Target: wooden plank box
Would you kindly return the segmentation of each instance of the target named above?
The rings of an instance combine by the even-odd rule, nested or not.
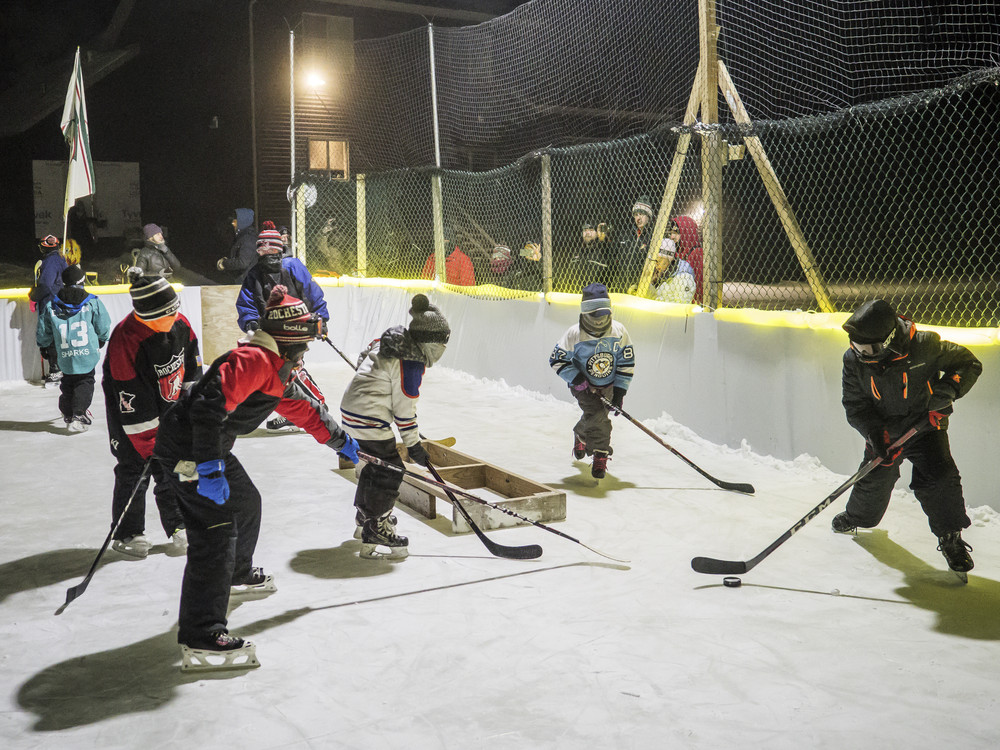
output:
[[[508,509],[538,522],[562,521],[566,519],[566,494],[539,483],[520,476],[446,446],[425,439],[423,443],[433,464],[443,480],[478,496],[483,500]],[[419,478],[407,475],[400,488],[400,502],[429,519],[436,519],[438,498],[450,503],[443,488],[423,482]],[[525,522],[500,511],[458,496],[464,507],[477,525],[484,530],[529,525]],[[456,508],[451,508],[452,529],[458,533],[472,531]],[[407,469],[431,477],[426,469],[414,464],[408,464]],[[405,447],[398,443],[397,449],[404,460],[408,458]]]

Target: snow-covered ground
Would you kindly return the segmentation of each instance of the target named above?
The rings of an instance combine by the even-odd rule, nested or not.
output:
[[[645,422],[680,452],[720,479],[753,482],[755,497],[719,490],[635,427],[616,418],[609,477],[599,483],[569,457],[575,405],[436,367],[428,372],[419,411],[422,432],[432,437],[456,436],[457,449],[567,492],[567,520],[553,526],[629,564],[616,564],[556,535],[531,527],[490,532],[502,544],[540,543],[546,552],[533,562],[493,558],[473,535],[452,535],[443,519],[430,523],[402,509],[399,530],[410,538],[411,556],[402,562],[360,560],[353,534],[353,472],[337,470],[336,455],[303,434],[255,434],[239,440],[235,450],[265,497],[257,563],[276,575],[278,593],[234,607],[229,627],[256,642],[261,668],[206,676],[181,674],[175,622],[184,558],[169,557],[149,492],[146,529],[158,545],[146,561],[130,561],[110,551],[86,592],[57,617],[53,613],[88,569],[110,526],[112,467],[98,387],[90,433],[66,435],[56,408],[57,391],[20,383],[0,385],[0,687],[0,748],[357,748],[362,749],[719,748],[995,748],[999,740],[997,666],[1000,661],[1000,521],[990,508],[971,509],[975,568],[966,587],[948,572],[914,496],[899,488],[880,528],[854,537],[833,534],[828,523],[846,499],[838,500],[730,589],[689,567],[694,555],[744,560],[758,553],[844,481],[807,455],[790,462],[710,444],[667,416]],[[335,406],[351,372],[339,361],[309,368]]]

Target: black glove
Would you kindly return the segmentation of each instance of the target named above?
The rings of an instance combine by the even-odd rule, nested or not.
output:
[[[928,405],[928,412],[941,412],[951,407],[953,401],[958,397],[958,384],[949,378],[937,380],[931,384],[932,392]]]
[[[902,452],[902,447],[894,449],[890,452],[890,448],[892,441],[887,430],[883,429],[873,429],[867,434],[866,438],[867,450],[873,458],[877,458],[882,459],[882,466],[892,466],[898,459]]]
[[[580,373],[573,380],[570,384],[570,388],[574,391],[579,392],[586,390],[590,386],[584,374]]]
[[[623,401],[626,393],[626,389],[618,387],[614,387],[611,402],[615,408],[614,413],[619,415],[623,405]]]
[[[407,446],[407,451],[411,462],[418,464],[425,467],[428,467],[430,462],[429,455],[420,442],[412,446]]]
[[[319,338],[324,338],[324,339],[328,337],[328,321],[324,319],[321,319],[320,326],[320,334]]]
[[[260,327],[260,321],[257,319],[252,319],[247,322],[246,327],[247,332],[252,332],[258,330]]]

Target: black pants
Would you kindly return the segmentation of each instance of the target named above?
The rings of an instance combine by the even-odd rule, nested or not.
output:
[[[912,462],[912,480],[910,486],[928,519],[931,532],[938,536],[967,528],[972,524],[966,512],[959,471],[951,455],[947,432],[943,430],[936,430],[917,436],[905,445],[902,458],[890,467],[880,466],[860,481],[853,488],[845,510],[859,527],[872,528],[880,522],[888,506],[892,490],[900,475],[899,465],[903,457]],[[862,465],[870,460],[867,456]]]
[[[404,474],[371,464],[367,464],[361,469],[355,499],[354,505],[368,516],[382,516],[394,507],[399,495],[398,490]],[[396,449],[395,438],[383,440],[358,440],[360,450],[403,468],[404,464]]]
[[[187,560],[182,584],[179,617],[178,642],[182,644],[226,628],[230,588],[233,580],[241,581],[249,576],[260,527],[261,496],[237,458],[231,453],[225,457],[226,466],[225,475],[229,484],[230,496],[222,506],[197,493],[197,482],[181,482],[178,475],[167,469],[168,481],[176,493],[187,530],[188,541]]]
[[[167,480],[164,467],[157,461],[153,459],[150,472],[137,488],[145,461],[133,450],[119,449],[118,464],[114,468],[115,479],[112,514],[112,524],[121,515],[133,491],[135,495],[115,534],[115,539],[123,540],[145,532],[146,496],[151,476],[154,482],[154,497],[159,513],[161,524],[167,537],[184,525],[174,489]]]
[[[95,370],[81,374],[65,373],[60,381],[60,396],[58,400],[59,409],[64,418],[69,419],[75,416],[82,416],[86,414],[92,402],[95,386]]]
[[[579,421],[574,427],[574,433],[586,443],[586,455],[593,455],[595,450],[608,452],[610,448],[612,425],[607,408],[591,390],[578,391],[571,389],[583,413]],[[613,386],[609,385],[601,389],[601,395],[610,401],[613,394]]]
[[[58,355],[55,345],[44,347],[40,347],[40,353],[42,357],[49,365],[49,372],[51,373],[60,371],[58,363]]]

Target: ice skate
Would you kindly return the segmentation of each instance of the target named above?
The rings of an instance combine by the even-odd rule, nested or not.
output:
[[[581,460],[585,458],[586,454],[586,443],[574,432],[573,456],[575,460]]]
[[[121,540],[115,539],[112,543],[112,549],[121,553],[127,556],[139,559],[145,559],[152,545],[144,534],[138,534]]]
[[[265,422],[265,426],[268,431],[283,432],[297,432],[301,430],[298,427],[285,417],[279,415]]]
[[[974,568],[974,563],[969,553],[973,548],[962,539],[960,530],[940,536],[937,549],[942,552],[952,572],[964,583],[968,582],[968,572]]]
[[[230,597],[239,597],[262,598],[269,595],[277,590],[273,575],[266,574],[261,567],[253,567],[248,577],[239,581],[234,579],[231,584]]]
[[[607,463],[609,459],[609,453],[606,451],[598,451],[594,451],[591,473],[593,478],[601,479],[606,476]]]
[[[835,532],[844,534],[856,532],[857,525],[846,511],[835,515],[831,522],[831,527]]]
[[[362,528],[364,523],[365,517],[361,510],[357,510],[355,519],[356,526],[353,538],[359,540],[362,538]],[[398,520],[394,514],[390,514],[389,519],[389,523],[395,528]]]
[[[56,370],[51,372],[43,378],[42,382],[44,387],[47,388],[58,387],[63,375],[62,371]]]
[[[187,672],[255,668],[261,666],[255,654],[255,645],[251,642],[220,631],[204,638],[193,639],[187,644],[181,644],[182,654],[182,671]]]
[[[186,530],[185,528],[177,528],[170,537],[170,542],[167,551],[168,556],[181,556],[186,555],[188,544]]]
[[[383,558],[396,559],[401,559],[408,556],[408,538],[396,535],[395,526],[390,519],[393,517],[388,512],[382,516],[366,518],[362,527],[361,546],[360,557],[371,559]],[[387,553],[378,549],[388,549]]]

